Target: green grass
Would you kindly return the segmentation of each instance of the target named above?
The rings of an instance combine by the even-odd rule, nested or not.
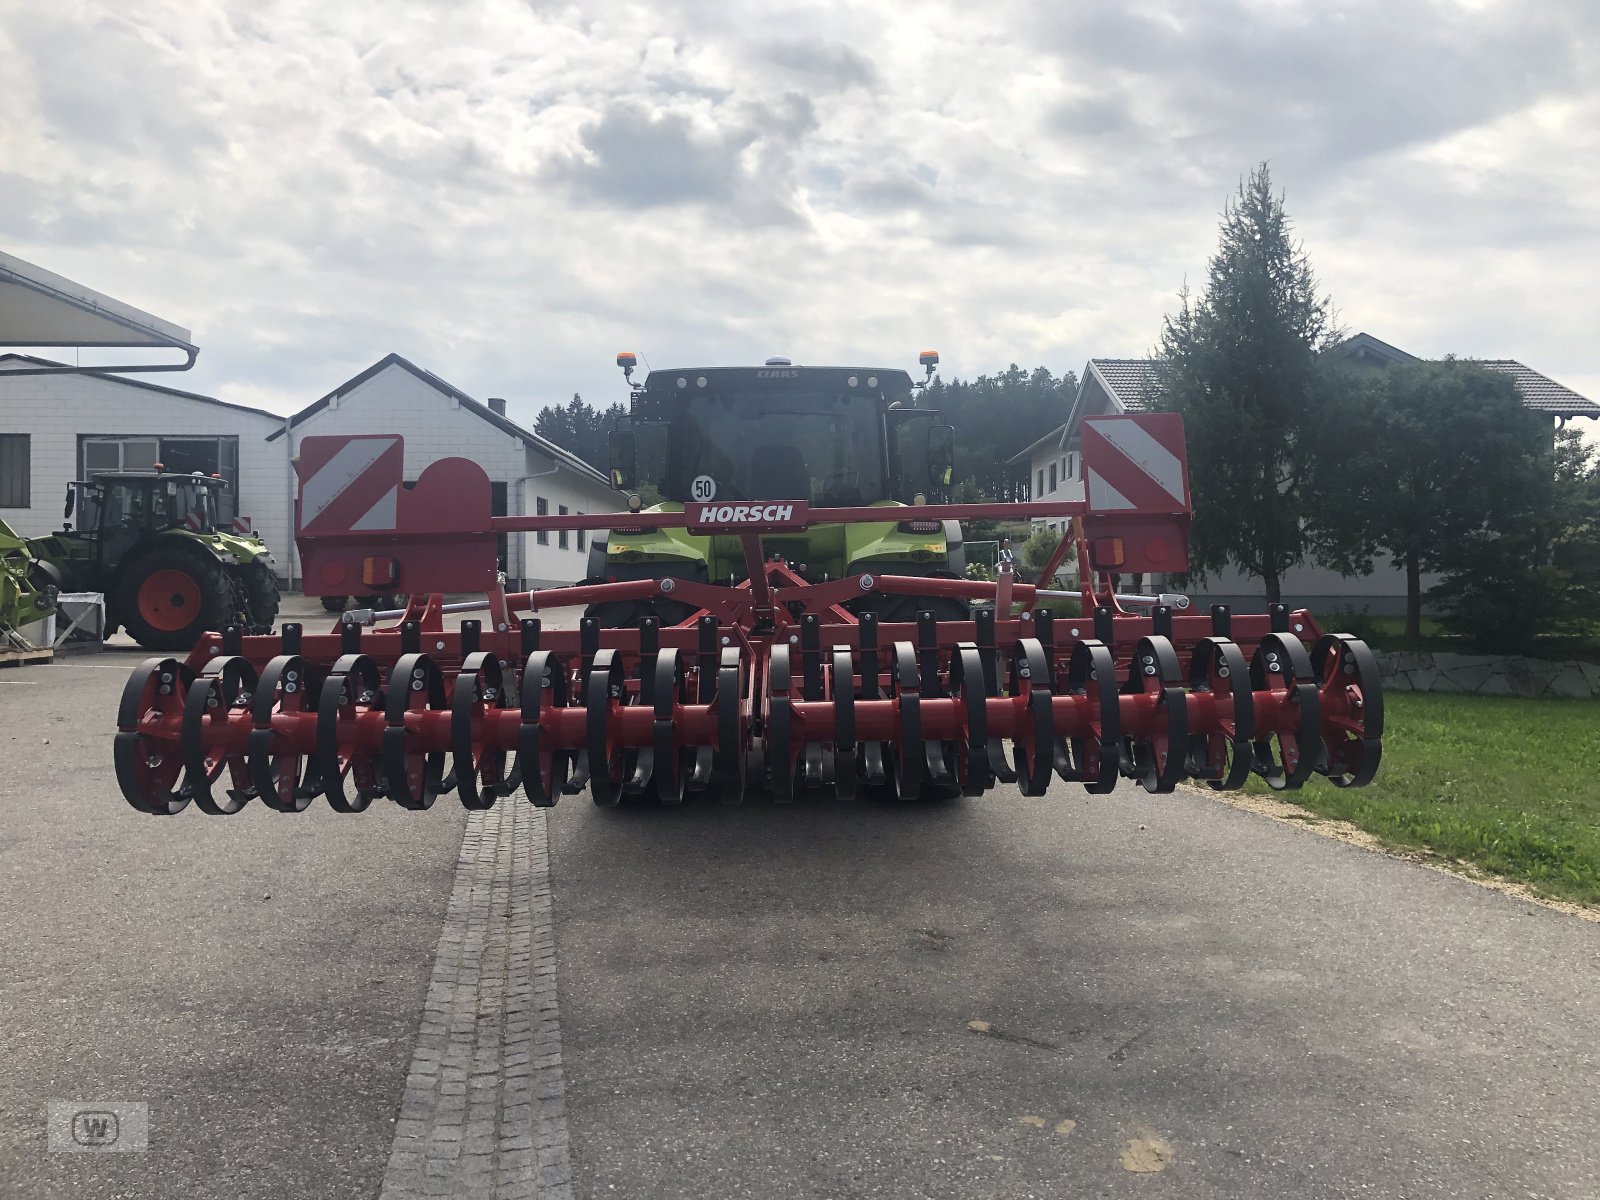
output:
[[[1275,794],[1322,816],[1346,820],[1396,846],[1423,848],[1522,882],[1547,895],[1591,905],[1600,904],[1600,701],[1552,700],[1408,693],[1385,695],[1386,719],[1382,764],[1373,783],[1364,789],[1337,789],[1317,775],[1299,792]],[[1250,791],[1269,792],[1259,779],[1251,779]]]

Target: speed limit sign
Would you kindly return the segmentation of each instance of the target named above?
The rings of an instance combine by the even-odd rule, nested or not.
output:
[[[717,487],[715,479],[708,475],[699,475],[691,482],[691,498],[697,502],[706,502],[714,499],[717,492]]]

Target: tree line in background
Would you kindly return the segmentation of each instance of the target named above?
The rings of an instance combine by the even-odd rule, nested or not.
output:
[[[1191,574],[1200,578],[1231,566],[1262,580],[1269,601],[1278,601],[1285,571],[1312,561],[1350,575],[1367,574],[1385,560],[1404,573],[1407,583],[1406,635],[1420,635],[1424,573],[1441,577],[1430,595],[1446,626],[1489,648],[1526,651],[1538,635],[1592,636],[1600,608],[1600,465],[1575,429],[1553,430],[1551,418],[1526,408],[1511,378],[1464,360],[1420,362],[1377,369],[1360,367],[1323,354],[1341,339],[1330,301],[1322,295],[1264,164],[1250,174],[1226,207],[1203,294],[1183,293],[1178,311],[1164,322],[1158,358],[1165,393],[1159,406],[1184,415],[1194,504]]]

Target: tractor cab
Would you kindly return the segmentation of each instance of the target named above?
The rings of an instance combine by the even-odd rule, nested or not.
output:
[[[761,367],[704,368],[652,371],[642,385],[634,385],[629,426],[612,433],[613,485],[631,491],[641,487],[663,500],[675,503],[795,499],[820,507],[847,507],[891,502],[910,503],[918,493],[941,500],[950,482],[953,433],[936,411],[915,407],[919,385],[904,370],[795,366],[775,357]]]
[[[63,516],[69,520],[77,513],[80,536],[98,539],[104,548],[114,542],[123,547],[173,528],[203,535],[231,527],[231,498],[226,481],[219,476],[169,474],[157,470],[100,474],[93,480],[70,483]],[[71,534],[70,522],[64,532]]]
[[[953,431],[935,411],[916,404],[939,359],[931,350],[921,357],[927,376],[916,382],[904,369],[795,365],[787,358],[771,358],[760,366],[653,370],[642,383],[633,382],[634,355],[617,356],[632,389],[629,422],[610,435],[612,485],[630,494],[630,509],[674,512],[692,504],[803,500],[815,508],[882,507],[883,522],[814,525],[803,532],[762,534],[763,560],[780,559],[808,582],[879,573],[962,578],[966,568],[961,530],[956,521],[896,521],[893,509],[922,501],[945,502],[953,479]],[[747,576],[747,560],[738,535],[629,527],[624,519],[604,542],[592,542],[588,577],[595,581],[668,577],[736,586]],[[632,625],[649,615],[672,625],[693,615],[693,608],[668,598],[599,605],[592,614],[604,625]],[[878,609],[881,619],[899,619],[909,613],[907,598],[866,593],[851,605]],[[965,618],[965,605],[941,599],[931,606],[949,619]]]

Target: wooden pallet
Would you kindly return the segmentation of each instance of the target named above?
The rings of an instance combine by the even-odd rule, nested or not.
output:
[[[54,651],[50,648],[37,648],[26,650],[0,648],[0,667],[31,665],[47,663],[54,659]]]

